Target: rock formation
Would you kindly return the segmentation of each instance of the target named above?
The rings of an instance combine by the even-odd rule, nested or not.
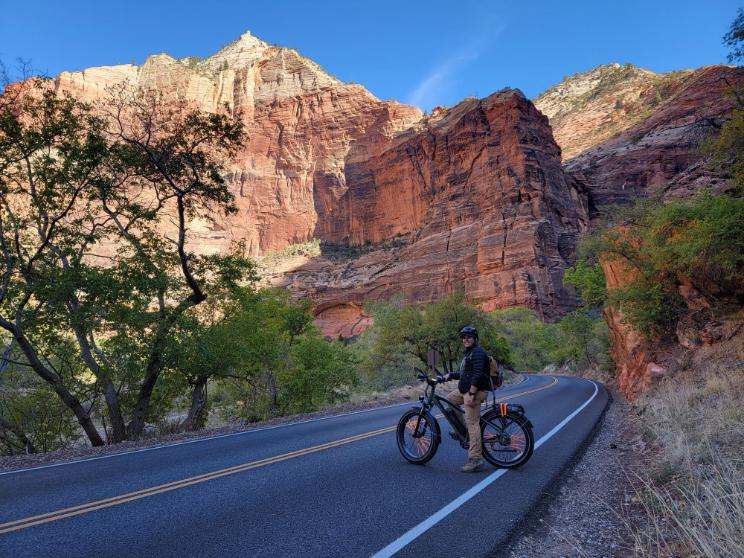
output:
[[[325,253],[279,279],[299,296],[310,295],[315,303],[319,323],[327,334],[355,335],[370,322],[360,312],[366,300],[402,295],[410,302],[431,301],[459,289],[486,309],[525,304],[550,320],[576,305],[575,297],[561,282],[578,234],[587,226],[586,196],[580,186],[564,175],[548,122],[520,92],[510,89],[482,100],[470,99],[423,120],[418,108],[378,100],[360,85],[344,84],[295,51],[268,45],[248,33],[205,60],[190,58],[178,60],[164,54],[150,57],[141,67],[126,65],[59,74],[57,88],[92,100],[104,97],[108,86],[124,83],[197,103],[203,110],[214,111],[224,106],[242,116],[249,140],[236,162],[231,163],[228,176],[240,212],[229,219],[193,222],[192,228],[203,252],[225,250],[232,240],[244,240],[251,255],[261,255],[315,238],[324,240]],[[361,258],[341,257],[333,247],[363,246]]]
[[[647,390],[652,382],[665,374],[666,370],[659,362],[658,347],[627,323],[621,310],[611,305],[604,309],[604,318],[609,328],[611,353],[616,366],[618,388],[630,399]],[[604,272],[608,291],[624,287],[636,278],[638,273],[627,261],[619,257],[602,260],[601,265]]]
[[[744,68],[728,66],[714,66],[665,74],[657,74],[628,65],[613,64],[599,67],[589,72],[568,78],[536,99],[536,106],[548,116],[564,156],[564,169],[588,189],[591,210],[617,203],[628,203],[638,197],[655,196],[663,198],[688,196],[700,189],[708,187],[720,192],[729,188],[728,182],[707,165],[700,150],[700,141],[716,133],[737,102],[734,91],[744,85]],[[688,349],[724,340],[735,334],[741,322],[717,319],[688,278],[679,277],[679,296],[685,304],[671,338],[648,340],[627,324],[619,308],[609,307],[603,312],[610,332],[612,354],[615,362],[619,387],[630,398],[647,389],[654,380],[666,374],[676,356]],[[637,274],[627,261],[616,259],[601,261],[609,290],[627,285]]]
[[[287,275],[285,284],[299,292],[308,292],[317,301],[320,320],[342,308],[344,315],[358,317],[356,310],[367,300],[403,295],[407,301],[430,302],[459,289],[486,309],[519,305],[535,308],[544,319],[554,319],[577,303],[572,293],[562,287],[562,279],[578,235],[587,225],[586,199],[580,188],[561,171],[558,146],[554,143],[546,120],[518,90],[506,90],[482,100],[468,99],[447,112],[397,136],[382,153],[345,166],[348,189],[327,222],[330,228],[320,230],[320,237],[341,244],[389,243],[356,259],[334,260],[332,250]]]
[[[700,150],[700,141],[715,134],[736,103],[734,89],[744,83],[744,68],[729,66],[713,66],[662,74],[658,74],[629,65],[614,64],[599,67],[589,72],[568,78],[536,98],[536,106],[550,118],[557,141],[563,150],[565,169],[586,185],[594,206],[628,202],[633,199],[650,195],[671,196],[687,196],[704,186],[722,190],[727,187],[727,182],[704,163],[704,157]]]
[[[741,69],[721,66],[658,75],[632,66],[608,65],[567,79],[535,100],[538,108],[550,118],[557,143],[547,119],[518,90],[505,90],[481,100],[467,99],[450,110],[441,108],[425,119],[417,108],[379,100],[359,85],[342,83],[296,51],[269,45],[247,33],[211,57],[175,59],[165,54],[150,57],[142,66],[123,65],[59,74],[56,88],[90,99],[101,99],[109,86],[125,83],[194,102],[206,111],[224,108],[241,116],[249,139],[236,161],[230,163],[228,178],[239,210],[236,216],[191,223],[199,252],[223,251],[235,240],[245,241],[249,253],[258,257],[313,238],[322,240],[320,255],[296,258],[295,265],[271,272],[274,282],[313,299],[319,325],[328,336],[355,336],[371,323],[362,310],[365,301],[402,295],[408,302],[427,302],[460,289],[485,309],[521,305],[535,309],[543,319],[554,319],[577,304],[575,296],[561,284],[578,235],[588,225],[589,205],[619,202],[659,189],[678,196],[702,184],[716,184],[717,178],[702,165],[696,142],[720,124],[734,102],[726,96],[729,86],[742,81]],[[626,334],[625,360],[640,352]],[[637,373],[625,374],[642,385]]]
[[[224,106],[241,115],[249,138],[241,154],[230,166],[229,178],[239,212],[233,219],[192,223],[203,252],[225,250],[233,240],[245,240],[250,255],[259,255],[314,238],[325,208],[332,207],[345,190],[345,162],[353,148],[358,157],[373,153],[397,132],[420,120],[421,114],[417,108],[379,100],[359,85],[345,84],[330,76],[316,64],[293,50],[269,45],[247,33],[206,60],[191,58],[177,60],[165,54],[152,56],[140,67],[125,65],[90,69],[80,72],[64,72],[56,78],[57,88],[90,100],[106,98],[108,87],[126,83],[132,87],[157,90],[166,97],[176,97],[195,102],[202,110],[215,111]]]

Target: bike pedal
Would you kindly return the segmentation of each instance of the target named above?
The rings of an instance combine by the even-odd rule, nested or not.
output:
[[[458,441],[460,441],[460,438],[456,432],[452,431],[450,431],[449,434],[452,439]]]

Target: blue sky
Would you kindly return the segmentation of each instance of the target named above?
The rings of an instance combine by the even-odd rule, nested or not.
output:
[[[34,68],[49,75],[95,66],[144,61],[151,54],[166,52],[176,57],[208,56],[247,30],[270,43],[295,48],[341,79],[361,83],[379,97],[415,104],[426,110],[438,105],[452,105],[468,95],[485,96],[506,86],[519,88],[532,98],[564,77],[609,62],[631,63],[659,72],[725,62],[727,52],[721,41],[743,0],[672,1],[600,0],[527,1],[380,1],[376,2],[332,1],[181,1],[29,0],[25,2],[0,0],[0,57],[8,66],[18,57],[30,60]]]

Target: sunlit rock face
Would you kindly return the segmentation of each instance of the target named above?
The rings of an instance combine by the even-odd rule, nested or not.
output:
[[[103,100],[109,87],[123,83],[193,102],[206,111],[226,110],[241,116],[249,138],[239,157],[228,165],[228,177],[239,211],[234,217],[215,216],[191,223],[194,245],[201,252],[225,251],[234,240],[243,240],[250,255],[261,255],[314,238],[326,240],[324,253],[295,269],[274,277],[274,281],[314,300],[319,326],[330,336],[358,335],[371,322],[362,310],[365,301],[401,295],[409,302],[428,302],[459,290],[486,309],[518,305],[530,306],[546,319],[556,318],[578,302],[561,282],[578,235],[587,225],[586,192],[561,170],[560,150],[553,139],[547,119],[517,90],[506,90],[481,100],[470,99],[425,119],[417,108],[379,100],[360,85],[342,83],[296,51],[269,45],[247,33],[206,60],[191,58],[177,60],[165,54],[150,57],[142,66],[124,65],[60,73],[55,86],[89,100]],[[329,246],[362,246],[366,249],[351,255],[329,254]]]
[[[631,202],[634,198],[652,195],[664,197],[685,197],[705,187],[724,191],[730,184],[706,163],[700,148],[701,140],[716,134],[736,104],[735,90],[744,83],[744,68],[719,65],[662,74],[658,74],[629,65],[610,64],[567,78],[538,97],[534,103],[550,119],[556,139],[563,151],[564,168],[588,188],[594,206]]]
[[[346,84],[329,75],[315,63],[292,50],[269,45],[247,33],[206,60],[191,58],[177,60],[165,54],[152,56],[141,66],[126,65],[88,69],[81,72],[64,72],[56,78],[57,88],[90,100],[105,99],[109,87],[125,83],[138,88],[157,90],[167,98],[187,99],[207,111],[227,110],[240,115],[245,125],[248,141],[237,159],[228,165],[228,178],[240,212],[229,219],[219,216],[192,224],[202,252],[226,250],[232,241],[244,240],[250,255],[259,255],[313,238],[326,214],[346,190],[346,162],[351,151],[372,155],[398,132],[409,127],[422,118],[419,109],[393,102],[381,102],[360,85]]]
[[[326,219],[319,221],[319,237],[340,244],[383,246],[354,259],[337,258],[330,250],[287,275],[283,283],[296,291],[309,293],[325,309],[350,303],[361,306],[365,301],[401,295],[408,301],[429,302],[459,290],[487,310],[517,305],[530,306],[546,319],[553,319],[576,305],[575,297],[561,283],[579,233],[587,226],[586,194],[561,170],[559,149],[553,140],[546,118],[517,90],[507,90],[483,99],[469,99],[397,136],[375,155],[346,162],[346,182],[348,187]]]

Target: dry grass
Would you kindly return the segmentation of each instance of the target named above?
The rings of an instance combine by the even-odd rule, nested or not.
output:
[[[636,556],[661,556],[744,557],[744,334],[728,342],[692,353],[683,358],[679,369],[650,393],[637,402],[642,427],[654,446],[655,467],[636,476],[639,502],[645,512],[646,524],[633,529]]]

